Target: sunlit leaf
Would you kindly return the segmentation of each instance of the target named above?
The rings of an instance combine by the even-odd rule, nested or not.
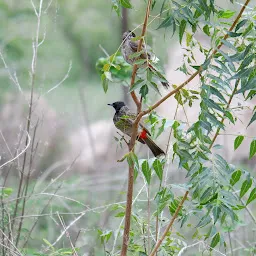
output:
[[[218,232],[213,238],[211,242],[210,247],[213,248],[220,242],[220,235]]]
[[[206,24],[203,28],[204,33],[209,36],[211,36],[209,28],[208,24],[207,26]]]
[[[150,184],[151,178],[151,170],[149,166],[148,161],[145,160],[142,164],[142,172],[148,184]]]
[[[231,186],[234,186],[240,179],[242,173],[241,170],[238,170],[234,172],[231,177],[230,182]]]
[[[228,19],[232,17],[235,13],[235,11],[227,10],[223,11],[225,10],[220,10],[222,11],[219,11],[217,15],[219,19],[220,18],[223,18]]]
[[[120,0],[121,5],[125,8],[132,8],[132,6],[130,2],[130,0]]]
[[[153,167],[160,181],[162,181],[163,175],[163,168],[161,163],[159,159],[156,159],[153,163]]]
[[[234,149],[236,150],[241,144],[244,139],[244,136],[240,135],[241,136],[237,136],[234,142]]]
[[[252,141],[250,145],[250,152],[249,159],[250,159],[255,155],[256,151],[256,139]]]
[[[252,202],[252,201],[256,199],[256,188],[254,188],[251,192],[247,201],[246,204],[247,205]]]
[[[249,181],[247,180],[244,181],[241,188],[240,193],[240,198],[243,197],[250,188],[252,184],[252,179],[249,179]]]

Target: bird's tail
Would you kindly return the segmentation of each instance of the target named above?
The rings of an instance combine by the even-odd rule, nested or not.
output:
[[[150,70],[154,71],[153,72],[157,74],[157,76],[163,80],[165,81],[161,81],[162,84],[167,90],[170,86],[168,82],[164,76],[155,68],[150,64],[149,65]]]
[[[165,152],[158,146],[156,144],[151,138],[147,136],[147,138],[143,139],[144,141],[150,149],[154,155],[156,157],[160,155],[165,155]]]

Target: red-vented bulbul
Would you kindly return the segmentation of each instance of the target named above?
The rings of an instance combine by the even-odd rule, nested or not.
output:
[[[117,129],[121,130],[123,133],[131,137],[132,133],[132,127],[133,123],[136,118],[136,114],[132,113],[128,107],[126,106],[124,102],[119,101],[108,105],[114,107],[115,111],[116,111],[114,115],[113,121]],[[140,122],[139,125],[137,140],[142,143],[147,145],[150,149],[154,155],[156,157],[160,155],[164,155],[165,154],[163,150],[158,146],[155,143],[150,137],[150,133]]]

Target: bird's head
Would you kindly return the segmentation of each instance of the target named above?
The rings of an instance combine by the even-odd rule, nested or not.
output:
[[[122,40],[125,41],[128,39],[135,38],[136,37],[135,33],[129,30],[123,33],[123,35]]]
[[[108,104],[108,105],[113,107],[116,111],[117,113],[124,105],[125,107],[125,103],[121,101],[118,101],[111,104]]]

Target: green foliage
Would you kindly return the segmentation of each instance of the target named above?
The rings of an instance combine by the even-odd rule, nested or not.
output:
[[[234,148],[235,150],[240,146],[244,139],[244,136],[240,135],[238,136],[237,136],[234,142]]]
[[[190,189],[191,199],[186,202],[187,207],[182,207],[177,216],[183,229],[193,216],[198,219],[195,232],[191,239],[201,239],[203,230],[209,230],[203,235],[208,242],[210,251],[217,246],[226,247],[224,230],[234,230],[240,221],[240,213],[245,207],[241,200],[248,194],[246,205],[252,203],[256,198],[256,194],[254,177],[246,171],[235,167],[227,162],[219,152],[217,147],[213,150],[212,146],[215,141],[212,136],[225,129],[225,121],[236,124],[237,116],[230,103],[236,95],[243,95],[245,101],[254,97],[256,93],[255,82],[256,77],[255,66],[255,30],[253,26],[254,22],[253,18],[241,17],[234,30],[229,32],[230,22],[237,13],[231,10],[218,8],[213,1],[198,0],[177,2],[163,0],[160,6],[161,21],[157,25],[158,30],[171,28],[174,34],[178,29],[179,42],[187,47],[183,63],[179,70],[187,75],[191,74],[191,68],[200,71],[200,90],[191,90],[184,88],[180,89],[174,96],[178,105],[191,107],[195,101],[200,100],[200,112],[198,120],[186,130],[183,124],[175,120],[170,121],[157,115],[153,110],[145,121],[149,125],[153,137],[157,137],[171,126],[174,139],[172,146],[172,162],[187,172],[186,177],[188,181],[185,185],[173,184],[173,187]],[[140,169],[148,186],[152,186],[154,177],[151,172],[154,171],[160,182],[160,187],[154,198],[157,206],[154,215],[159,216],[167,207],[171,216],[174,214],[180,204],[182,197],[175,195],[172,188],[167,186],[161,187],[165,170],[165,160],[155,159],[143,160]],[[163,72],[155,73],[147,68],[142,68],[129,92],[136,91],[148,102],[150,97],[152,87],[159,94],[157,87],[157,81],[165,81]],[[215,55],[211,55],[212,50],[203,46],[195,39],[194,35],[197,30],[202,30],[211,40],[211,47],[218,50]],[[194,51],[198,48],[205,58],[204,63],[197,63]],[[234,141],[234,150],[238,149],[246,136],[238,135]],[[256,140],[252,140],[250,147],[249,159],[256,154]],[[142,244],[131,243],[133,250],[145,254],[146,250],[142,248]],[[251,118],[248,126],[254,122],[256,117],[255,112]],[[137,64],[142,65],[144,60],[139,59]],[[161,251],[165,248],[167,242],[162,244]],[[152,9],[155,9],[156,2],[152,2]],[[134,57],[139,57],[141,53],[135,53]],[[233,192],[239,190],[239,197]],[[187,212],[186,208],[190,208],[190,213]],[[222,37],[226,32],[228,37]],[[220,49],[220,44],[226,47]],[[137,166],[136,173],[140,174]],[[174,90],[177,85],[173,85]],[[216,17],[215,21],[212,17]]]
[[[96,66],[97,71],[101,74],[101,79],[104,91],[106,93],[108,89],[108,83],[111,82],[119,83],[123,82],[131,76],[131,72],[132,68],[129,64],[124,61],[123,57],[116,53],[106,58],[101,58],[97,61]]]

